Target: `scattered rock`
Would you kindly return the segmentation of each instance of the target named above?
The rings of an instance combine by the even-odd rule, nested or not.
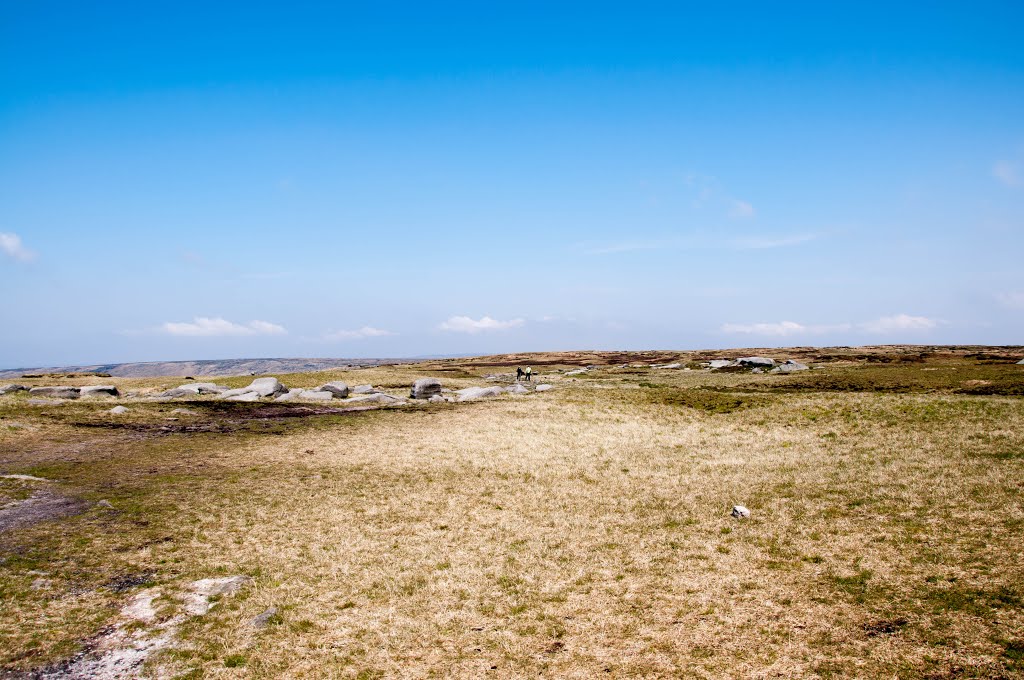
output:
[[[28,388],[25,386],[17,384],[8,384],[0,387],[0,396],[9,394],[21,391],[28,391]]]
[[[1016,362],[1016,365],[1024,365],[1024,359],[1019,360],[1021,361]]]
[[[565,373],[565,376],[573,376],[582,374],[587,373],[587,368],[582,368],[580,369],[576,369]]]
[[[481,387],[472,387],[459,390],[456,390],[457,400],[461,402],[483,398],[497,396],[504,393],[505,389],[501,387],[491,387],[487,388]]]
[[[276,396],[287,391],[277,378],[273,377],[257,378],[252,382],[247,389],[252,390],[262,397]]]
[[[41,578],[35,578],[29,587],[33,590],[38,590],[48,588],[52,582],[49,579]]]
[[[361,394],[370,394],[375,393],[379,391],[371,385],[368,384],[364,385],[358,385],[351,388],[350,393],[358,395]]]
[[[273,617],[277,615],[277,607],[270,607],[250,621],[252,626],[257,629],[261,629],[267,626]]]
[[[434,395],[428,399],[428,402],[433,403],[445,403],[449,400],[441,395]]]
[[[733,365],[745,366],[749,367],[753,366],[770,367],[775,365],[775,361],[771,358],[751,356],[753,357],[743,357],[736,360]]]
[[[96,385],[92,386],[85,386],[80,388],[80,397],[115,397],[119,396],[119,392],[115,386],[111,385]]]
[[[411,390],[410,397],[414,399],[428,399],[433,396],[440,394],[442,389],[440,381],[435,378],[422,378],[415,381]]]
[[[78,387],[62,386],[45,386],[43,387],[34,387],[29,390],[30,396],[37,397],[63,399],[77,399],[80,395],[80,391]]]
[[[673,364],[662,365],[658,365],[652,366],[652,368],[659,369],[676,369],[681,368],[681,363],[671,363]]]
[[[516,383],[504,389],[507,393],[516,394],[520,394],[527,393],[530,391],[520,383]]]
[[[97,508],[110,509],[114,509],[114,506],[108,501],[104,499],[97,502],[96,505]]]
[[[332,381],[315,389],[318,391],[330,393],[335,398],[342,399],[348,397],[350,391],[348,385],[342,381]]]
[[[738,519],[745,519],[750,517],[750,510],[744,506],[740,505],[737,505],[732,507],[731,516]]]
[[[208,382],[206,383],[191,383],[179,386],[163,394],[170,396],[179,396],[209,394],[221,394],[228,391],[227,387]]]
[[[298,396],[299,399],[318,401],[331,401],[335,396],[335,394],[329,391],[311,390],[301,390]]]
[[[536,392],[542,392],[550,390],[553,386],[549,384],[538,384],[535,389]]]
[[[751,372],[753,374],[763,374],[764,372],[763,368],[759,367],[755,367]],[[780,369],[776,368],[771,372],[776,372]]]
[[[300,389],[291,389],[274,399],[275,402],[289,402],[298,399],[304,390]]]
[[[255,402],[259,400],[260,396],[257,392],[245,391],[244,392],[227,397],[225,399],[230,401],[245,402]]]
[[[713,360],[708,363],[708,369],[715,369],[724,368],[732,365],[732,361],[728,360],[723,360]]]
[[[372,393],[374,394],[358,395],[347,399],[346,403],[367,403],[396,404],[405,403],[402,399],[382,393]]]
[[[120,415],[128,412],[129,409],[122,405],[118,405],[109,410],[108,413],[115,415]]]
[[[788,373],[809,370],[808,366],[792,360],[789,360],[777,366],[770,371],[773,373]]]

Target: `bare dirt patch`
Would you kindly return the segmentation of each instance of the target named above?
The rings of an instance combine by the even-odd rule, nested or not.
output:
[[[35,491],[26,499],[13,502],[7,506],[0,509],[0,534],[19,528],[28,526],[41,522],[65,517],[77,514],[83,511],[87,505],[84,501],[66,496],[49,489],[40,489]]]

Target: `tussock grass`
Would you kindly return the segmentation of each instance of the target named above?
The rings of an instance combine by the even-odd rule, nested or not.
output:
[[[0,537],[0,664],[21,671],[63,657],[117,616],[118,606],[144,582],[172,591],[191,579],[239,573],[254,577],[254,586],[183,626],[179,643],[147,667],[200,677],[615,676],[680,677],[1020,676],[1024,631],[1021,492],[1024,487],[1024,402],[1012,396],[959,394],[954,385],[911,391],[773,389],[798,376],[715,375],[699,371],[634,374],[610,366],[573,381],[551,372],[552,392],[480,402],[292,419],[272,437],[251,429],[167,434],[80,427],[96,407],[80,403],[38,412],[4,400],[0,416],[23,420],[37,429],[0,432],[0,466],[56,480],[69,493],[115,505]],[[283,378],[287,384],[314,385],[333,379],[405,386],[429,368],[410,366],[339,372]],[[464,377],[439,376],[453,389],[480,383],[486,368],[466,364]],[[149,403],[132,414],[141,423],[159,420],[169,406]],[[248,621],[273,605],[279,614],[261,631]],[[927,361],[879,365],[879,371],[931,368]],[[46,571],[53,585],[33,591],[31,571]],[[728,517],[736,502],[752,508],[749,522]],[[210,411],[198,419],[220,422],[226,414]]]

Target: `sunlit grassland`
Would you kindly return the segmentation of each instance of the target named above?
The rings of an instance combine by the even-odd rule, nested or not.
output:
[[[132,574],[172,591],[192,578],[241,573],[255,577],[252,587],[184,626],[175,648],[151,659],[146,672],[236,677],[525,676],[865,676],[1014,677],[1024,675],[1024,427],[1024,404],[1013,390],[1024,381],[1024,367],[928,362],[887,366],[844,366],[789,377],[605,367],[572,379],[551,373],[552,392],[481,401],[253,422],[226,431],[158,434],[142,430],[98,428],[105,402],[27,408],[24,396],[0,398],[0,417],[29,427],[0,431],[0,471],[36,474],[91,502],[108,499],[116,510],[92,508],[77,516],[16,530],[0,542],[0,665],[26,670],[68,655],[113,619],[132,591],[113,586]],[[436,375],[453,388],[479,384],[490,369],[440,363],[279,377],[290,386],[312,386],[333,379],[374,383],[400,395],[418,375]],[[130,403],[129,423],[163,422],[180,403]],[[126,389],[172,387],[176,379],[123,381]],[[280,614],[259,632],[248,621],[272,605]],[[728,516],[737,502],[752,509],[748,522]],[[205,412],[199,399],[197,422],[227,417],[228,412]],[[33,590],[31,572],[46,572],[50,586]],[[972,381],[986,381],[1006,394],[980,394]],[[26,492],[13,482],[2,498]],[[217,380],[234,387],[250,378]],[[170,598],[161,616],[175,612]]]

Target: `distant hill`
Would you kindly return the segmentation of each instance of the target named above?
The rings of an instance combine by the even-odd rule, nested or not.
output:
[[[187,361],[123,363],[57,367],[43,367],[0,370],[0,378],[17,378],[27,374],[78,373],[101,373],[116,377],[211,376],[216,375],[221,376],[278,373],[310,372],[342,367],[363,367],[402,363],[410,363],[416,360],[396,358],[350,359],[342,358],[260,358],[254,359],[201,360]]]

